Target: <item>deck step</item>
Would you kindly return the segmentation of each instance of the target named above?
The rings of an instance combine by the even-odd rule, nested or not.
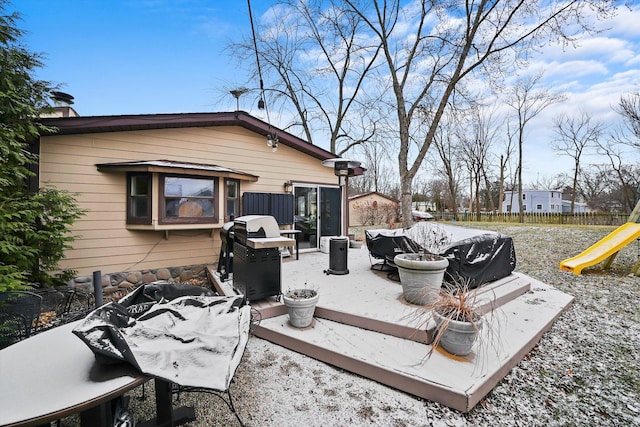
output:
[[[349,271],[348,275],[325,275],[329,260],[328,254],[319,252],[301,254],[299,261],[283,261],[281,272],[283,290],[305,287],[318,289],[320,298],[312,325],[301,330],[289,326],[286,307],[273,296],[251,304],[261,312],[262,319],[255,331],[255,335],[295,351],[417,396],[442,403],[460,411],[469,411],[517,364],[551,326],[555,320],[571,303],[574,298],[523,274],[515,273],[476,290],[489,327],[483,328],[483,338],[469,357],[455,357],[437,348],[427,360],[433,333],[433,324],[425,323],[426,316],[422,308],[408,303],[404,300],[400,283],[390,280],[384,272],[372,270],[366,248],[348,250]],[[221,282],[214,271],[209,270],[209,275],[219,293],[233,293],[232,281]]]
[[[409,339],[405,339],[317,317],[309,328],[299,329],[289,326],[286,314],[262,320],[255,332],[257,336],[327,363],[423,398],[438,402],[463,412],[471,410],[534,346],[562,312],[573,301],[571,297],[551,287],[538,282],[531,291],[503,305],[488,316],[489,326],[471,355],[464,357],[453,356],[440,349],[435,350],[431,357],[426,357],[432,346]]]

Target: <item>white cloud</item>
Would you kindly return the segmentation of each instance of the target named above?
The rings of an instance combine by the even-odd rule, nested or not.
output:
[[[578,60],[562,62],[556,61],[550,63],[544,64],[545,75],[548,79],[574,79],[595,74],[600,76],[609,74],[609,70],[606,65],[601,62],[594,60]]]
[[[640,26],[638,22],[640,18],[640,4],[635,4],[630,7],[624,6],[620,7],[617,15],[607,22],[604,25],[609,28],[611,33],[618,35],[626,39],[628,39],[640,37]]]

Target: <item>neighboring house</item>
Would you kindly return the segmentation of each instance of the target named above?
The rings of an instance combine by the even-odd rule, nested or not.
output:
[[[522,190],[523,213],[559,213],[563,212],[562,207],[562,192],[557,190]],[[502,211],[506,213],[510,212],[515,213],[519,212],[518,191],[505,191],[502,207]]]
[[[349,197],[349,226],[356,226],[382,224],[386,224],[396,219],[399,208],[399,201],[390,197],[374,191]]]
[[[591,212],[591,210],[586,203],[581,203],[575,202],[574,205],[574,213],[580,213]],[[565,213],[570,213],[571,211],[571,201],[569,200],[563,200],[562,203],[562,212]]]
[[[57,129],[54,133],[41,136],[32,149],[39,154],[39,168],[30,188],[51,186],[75,193],[80,208],[88,213],[74,224],[73,232],[77,237],[72,248],[66,251],[62,265],[86,276],[97,270],[105,274],[136,271],[142,274],[154,269],[217,263],[221,245],[220,231],[224,223],[245,213],[277,213],[281,228],[295,227],[302,230],[300,249],[317,249],[320,236],[346,234],[346,194],[333,170],[320,164],[336,155],[272,126],[242,111],[213,113],[163,114],[78,117],[72,113],[62,117],[41,119],[43,124]],[[276,134],[278,139],[277,152],[267,145],[267,136]],[[272,203],[257,208],[257,200]],[[361,174],[363,169],[358,169],[350,173]]]

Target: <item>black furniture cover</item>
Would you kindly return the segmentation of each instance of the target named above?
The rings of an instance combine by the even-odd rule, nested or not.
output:
[[[383,259],[391,264],[396,254],[402,253],[417,252],[430,245],[420,240],[427,238],[447,236],[450,242],[435,250],[430,246],[431,251],[443,256],[449,260],[449,265],[445,274],[445,282],[459,285],[464,284],[471,288],[476,288],[486,283],[508,276],[516,267],[516,257],[512,238],[500,233],[439,223],[427,222],[420,222],[407,229],[381,230],[365,230],[366,243],[370,253],[374,258]]]
[[[164,283],[155,283],[142,286],[116,303],[108,303],[92,312],[72,331],[88,345],[95,354],[98,361],[103,363],[128,362],[145,374],[164,379],[182,386],[201,387],[219,391],[226,391],[243,354],[248,339],[250,319],[250,307],[244,303],[244,296],[215,296],[211,290],[195,286]]]
[[[472,289],[507,276],[514,270],[516,263],[515,251],[511,237],[497,233],[486,233],[455,242],[439,253],[450,261],[445,276],[445,281],[454,284],[465,284]]]

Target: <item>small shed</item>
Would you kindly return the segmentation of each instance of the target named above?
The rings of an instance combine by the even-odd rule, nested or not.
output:
[[[349,226],[357,226],[381,224],[386,224],[392,221],[395,221],[398,216],[400,205],[400,201],[375,191],[365,193],[349,197],[348,203],[349,207]]]

